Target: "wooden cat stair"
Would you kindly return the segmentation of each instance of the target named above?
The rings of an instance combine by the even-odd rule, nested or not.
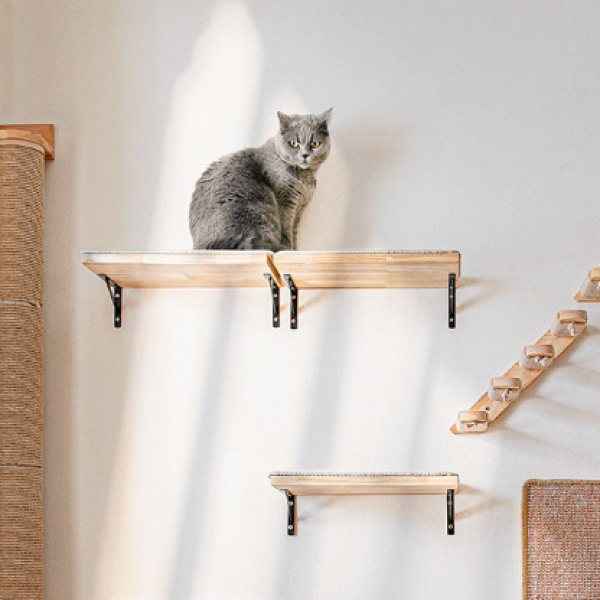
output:
[[[515,403],[522,393],[545,372],[550,369],[558,357],[586,332],[587,311],[575,310],[565,310],[559,312],[552,327],[542,335],[534,345],[525,347],[519,359],[500,377],[492,380],[490,387],[469,410],[460,412],[457,421],[450,429],[455,434],[472,434],[486,432],[489,424],[494,421],[506,410]]]
[[[114,309],[114,327],[122,327],[123,288],[189,288],[212,287],[269,287],[272,295],[272,323],[274,327],[280,327],[280,288],[286,284],[290,291],[290,327],[295,330],[298,326],[299,289],[366,288],[446,288],[448,292],[448,324],[451,329],[456,327],[456,291],[460,283],[460,252],[453,251],[303,252],[236,251],[90,252],[81,252],[81,262],[106,282]]]

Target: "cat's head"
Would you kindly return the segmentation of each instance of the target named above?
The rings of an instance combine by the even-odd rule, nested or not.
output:
[[[278,112],[280,127],[276,140],[278,152],[281,158],[287,163],[302,169],[317,169],[326,159],[330,150],[330,143],[328,127],[333,109],[332,108],[319,115],[310,114],[306,115],[289,115]]]

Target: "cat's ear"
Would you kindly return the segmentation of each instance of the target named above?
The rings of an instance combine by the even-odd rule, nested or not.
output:
[[[281,133],[284,133],[289,127],[292,121],[291,117],[279,111],[277,113],[279,119],[280,125],[280,129]]]
[[[332,107],[320,115],[318,117],[320,121],[324,124],[328,126],[330,124],[332,116],[333,107]]]

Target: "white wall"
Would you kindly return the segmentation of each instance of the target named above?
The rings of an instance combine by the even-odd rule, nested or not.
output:
[[[447,431],[457,412],[468,407],[550,323],[557,310],[574,306],[572,297],[588,269],[599,264],[600,116],[600,6],[593,1],[515,0],[495,4],[473,1],[308,2],[228,0],[161,2],[118,0],[89,2],[20,0],[2,3],[2,68],[11,78],[1,97],[0,122],[54,122],[57,126],[57,161],[48,165],[46,317],[46,574],[47,600],[266,600],[383,598],[505,600],[520,596],[520,491],[526,478],[597,478],[600,466],[600,363],[599,308],[590,305],[590,333],[485,435],[456,437]],[[301,248],[453,248],[463,252],[464,276],[457,330],[447,330],[445,291],[375,291],[303,292],[300,330],[270,328],[267,290],[125,291],[124,329],[113,330],[108,295],[101,282],[79,264],[80,249],[188,249],[187,206],[194,181],[211,159],[248,144],[258,144],[276,128],[275,111],[321,111],[334,105],[333,153],[319,175],[320,190],[302,225]],[[284,498],[268,486],[270,469],[454,470],[461,476],[456,537],[445,536],[444,500],[439,497],[300,499],[298,537],[286,537]]]

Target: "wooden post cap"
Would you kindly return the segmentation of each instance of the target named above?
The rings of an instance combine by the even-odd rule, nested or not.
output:
[[[525,355],[529,358],[542,357],[540,358],[550,357],[554,357],[555,353],[553,345],[531,345],[525,347]]]
[[[583,310],[563,310],[558,312],[558,321],[561,323],[578,323],[583,324],[587,323],[587,311]]]
[[[470,410],[459,412],[458,418],[461,423],[486,423],[488,420],[488,413],[485,411],[477,411]]]
[[[48,124],[38,125],[0,125],[0,141],[8,142],[12,141],[24,144],[33,144],[39,146],[43,150],[46,160],[54,160],[55,156],[55,130],[54,125]]]
[[[596,268],[593,268],[589,273],[589,279],[592,281],[600,281],[600,267]]]
[[[491,384],[492,388],[497,389],[515,389],[520,390],[522,386],[522,382],[520,378],[508,377],[500,377],[491,379]]]

